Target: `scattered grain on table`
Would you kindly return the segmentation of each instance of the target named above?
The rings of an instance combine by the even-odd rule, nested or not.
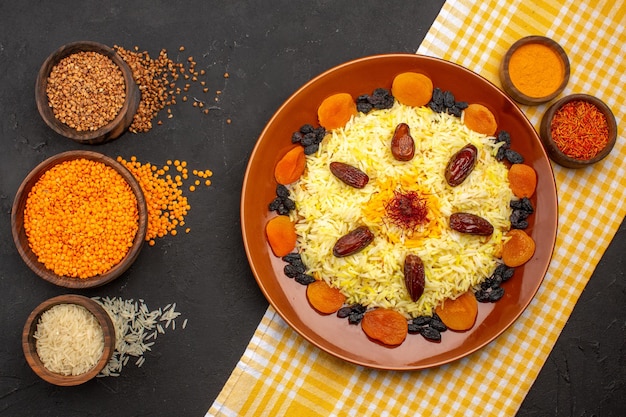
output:
[[[146,132],[152,129],[154,120],[163,108],[168,107],[167,118],[170,119],[174,117],[169,107],[178,103],[179,96],[183,102],[189,101],[187,93],[192,93],[193,84],[200,82],[198,97],[208,92],[210,88],[206,87],[207,80],[198,78],[206,75],[206,70],[196,70],[197,63],[191,55],[182,62],[176,62],[168,56],[167,50],[162,49],[154,60],[147,51],[141,51],[136,45],[131,51],[115,44],[114,49],[129,66],[141,93],[141,98],[139,106],[129,130],[134,133]],[[193,107],[204,107],[206,102],[193,95]],[[185,51],[185,46],[179,46],[179,52]],[[210,109],[221,109],[217,106],[211,106]],[[218,102],[219,100],[216,96],[213,101]],[[185,81],[183,85],[179,85],[180,81]],[[157,124],[162,125],[160,119]],[[202,113],[208,114],[207,110]]]
[[[133,175],[137,180],[142,189],[146,201],[148,216],[146,240],[150,246],[156,245],[155,239],[170,235],[174,236],[178,234],[177,227],[184,226],[186,217],[191,207],[187,198],[183,193],[183,189],[186,180],[189,180],[189,172],[187,160],[167,160],[163,166],[159,167],[149,162],[142,163],[133,155],[128,161],[119,155],[116,160],[124,165]],[[193,169],[192,175],[199,178],[206,179],[214,174],[210,169],[201,170]],[[191,185],[188,190],[195,191],[196,187]],[[207,180],[205,183],[206,187],[210,186],[211,182]],[[198,178],[193,180],[200,182]]]
[[[116,297],[92,298],[102,305],[112,319],[115,328],[116,340],[116,346],[111,358],[105,367],[97,376],[101,377],[110,376],[119,376],[124,366],[128,364],[130,357],[136,358],[135,365],[140,368],[145,362],[145,353],[151,351],[159,334],[164,334],[166,329],[176,330],[176,321],[182,314],[176,310],[176,303],[168,304],[164,307],[151,311],[143,299],[135,300]],[[188,319],[185,319],[182,325],[183,330],[187,325]]]

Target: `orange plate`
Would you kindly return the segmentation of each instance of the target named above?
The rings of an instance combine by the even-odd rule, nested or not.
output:
[[[540,286],[549,265],[555,243],[557,228],[557,195],[554,177],[549,160],[532,125],[513,101],[487,80],[460,66],[435,58],[410,54],[392,54],[366,57],[340,65],[318,76],[299,89],[278,109],[261,134],[251,156],[246,172],[242,189],[241,214],[243,240],[251,268],[259,286],[270,303],[290,326],[303,337],[321,349],[337,357],[356,364],[378,369],[415,370],[437,366],[457,360],[481,348],[495,339],[515,321],[528,305]],[[287,148],[291,146],[291,134],[307,122],[316,126],[317,106],[329,95],[345,91],[353,95],[370,94],[377,87],[390,88],[394,76],[405,71],[423,72],[432,79],[435,87],[452,91],[457,100],[483,104],[492,110],[500,128],[512,133],[512,147],[523,155],[526,163],[532,166],[538,174],[538,183],[533,202],[536,213],[529,218],[530,225],[527,231],[537,243],[536,253],[528,263],[516,269],[514,277],[504,284],[505,296],[495,304],[480,303],[476,324],[471,330],[462,333],[444,332],[440,343],[427,342],[421,335],[409,335],[403,344],[392,349],[369,341],[359,326],[349,325],[347,319],[339,319],[334,315],[322,316],[309,306],[305,294],[305,287],[286,277],[283,272],[284,262],[274,256],[265,238],[264,228],[267,220],[276,214],[268,211],[268,205],[275,196],[274,165]]]

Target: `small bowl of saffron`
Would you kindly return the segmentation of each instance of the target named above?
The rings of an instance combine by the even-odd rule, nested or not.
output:
[[[499,70],[499,75],[503,90],[518,103],[529,105],[538,105],[549,101],[557,97],[565,88],[570,78],[570,64],[567,55],[561,46],[552,39],[542,36],[527,36],[517,41],[510,47],[501,63]]]
[[[585,94],[572,94],[559,100],[549,107],[542,119],[540,126],[540,137],[546,151],[552,160],[560,165],[570,168],[581,168],[595,163],[605,158],[611,151],[615,144],[617,136],[617,123],[611,110],[604,102],[593,96]]]

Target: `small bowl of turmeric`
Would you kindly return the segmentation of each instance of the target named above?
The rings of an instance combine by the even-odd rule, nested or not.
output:
[[[503,90],[512,98],[519,103],[527,105],[538,105],[552,100],[562,93],[568,83],[570,75],[570,64],[566,53],[560,45],[552,39],[542,36],[527,36],[515,42],[506,53],[499,69],[499,75]]]
[[[147,206],[141,187],[132,174],[118,162],[102,154],[88,151],[69,151],[51,157],[37,165],[27,176],[19,187],[12,207],[11,224],[14,242],[22,258],[30,269],[46,281],[68,288],[87,288],[103,285],[117,278],[130,267],[137,257],[143,245],[147,229]]]
[[[543,115],[540,126],[540,138],[545,149],[551,159],[562,166],[570,168],[582,168],[598,162],[608,156],[616,143],[617,135],[617,124],[614,115],[609,107],[602,100],[587,94],[573,94],[562,98],[551,105]]]

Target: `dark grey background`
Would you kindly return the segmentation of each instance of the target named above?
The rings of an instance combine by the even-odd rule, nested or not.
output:
[[[95,415],[204,416],[242,354],[267,305],[248,267],[240,235],[239,196],[248,156],[266,122],[285,99],[309,79],[342,62],[372,54],[399,52],[414,53],[439,11],[443,1],[313,1],[303,2],[189,1],[185,2],[154,0],[103,2],[90,0],[48,2],[30,0],[0,3],[0,237],[0,415],[81,416]],[[22,354],[20,338],[25,318],[36,305],[52,296],[72,291],[52,286],[36,277],[21,260],[11,239],[10,210],[16,190],[31,168],[51,155],[71,149],[92,149],[114,157],[136,155],[140,161],[162,164],[168,159],[187,160],[190,168],[214,170],[213,185],[187,194],[192,208],[186,219],[192,233],[159,239],[154,247],[145,246],[134,266],[118,280],[99,289],[78,292],[88,296],[116,296],[128,299],[143,298],[152,310],[175,301],[182,315],[177,328],[158,338],[143,367],[127,366],[118,378],[99,379],[78,387],[62,388],[46,384],[29,369]],[[36,74],[45,58],[60,45],[79,40],[91,40],[149,51],[154,58],[163,47],[176,62],[194,56],[198,69],[205,68],[208,88],[223,91],[218,109],[205,116],[186,102],[172,107],[174,117],[146,134],[126,134],[114,142],[96,147],[80,146],[53,133],[40,118],[33,99]],[[519,416],[626,416],[625,385],[625,290],[623,266],[626,235],[623,224],[597,269],[551,355],[520,410]],[[179,329],[183,318],[190,319],[187,329]]]

